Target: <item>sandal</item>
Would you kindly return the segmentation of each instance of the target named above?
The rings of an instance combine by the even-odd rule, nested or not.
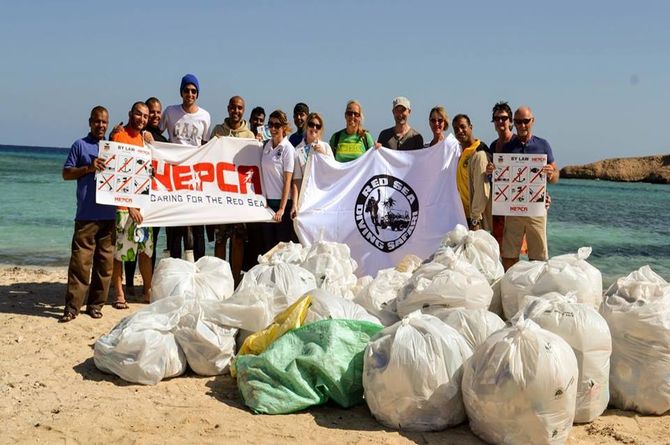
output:
[[[129,307],[126,301],[117,301],[112,304],[113,308],[120,310],[129,309]]]
[[[92,310],[87,311],[87,313],[91,318],[95,319],[99,319],[103,317],[102,311],[94,309]]]
[[[59,318],[58,322],[61,323],[66,323],[71,321],[75,319],[77,315],[73,313],[69,312],[65,312],[64,315]]]

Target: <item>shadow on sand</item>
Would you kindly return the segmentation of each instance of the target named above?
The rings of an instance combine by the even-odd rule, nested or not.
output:
[[[0,313],[23,315],[36,316],[50,318],[59,318],[63,312],[64,303],[65,285],[61,283],[36,283],[17,283],[9,285],[0,286]]]

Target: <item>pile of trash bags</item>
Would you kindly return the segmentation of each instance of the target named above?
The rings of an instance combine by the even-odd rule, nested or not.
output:
[[[487,442],[564,443],[573,424],[594,421],[609,404],[647,414],[661,414],[670,410],[670,285],[646,266],[617,281],[603,296],[601,272],[587,262],[591,248],[541,261],[521,261],[504,273],[495,239],[485,231],[471,231],[459,226],[449,232],[426,261],[409,254],[396,267],[378,271],[376,276],[358,277],[348,245],[322,240],[308,247],[283,242],[258,259],[258,264],[245,273],[236,290],[227,262],[206,256],[195,263],[172,259],[161,260],[154,275],[152,303],[126,318],[95,343],[94,360],[97,367],[133,383],[152,384],[183,374],[188,368],[199,375],[233,374],[245,404],[255,412],[270,414],[290,413],[330,401],[346,408],[365,401],[375,419],[390,428],[415,431],[435,431],[469,421],[472,431]]]

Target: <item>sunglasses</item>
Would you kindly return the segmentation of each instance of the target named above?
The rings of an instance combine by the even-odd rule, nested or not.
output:
[[[430,123],[436,124],[440,124],[444,123],[444,119],[438,118],[433,118],[429,119]]]
[[[268,122],[268,128],[279,129],[283,127],[284,126],[280,123],[281,122],[272,121]]]
[[[197,94],[197,89],[193,88],[184,88],[183,92],[188,93]]]
[[[528,125],[531,121],[532,123],[533,118],[527,118],[523,119],[514,119],[514,123],[517,125],[519,125],[523,124]]]
[[[349,110],[348,110],[345,112],[346,116],[353,117],[360,117],[360,113],[355,111]]]
[[[511,118],[507,115],[501,115],[499,116],[494,116],[492,120],[492,122],[500,121],[504,122],[510,119]]]
[[[318,130],[320,130],[322,127],[320,123],[316,121],[311,121],[307,124],[309,128],[314,128]]]

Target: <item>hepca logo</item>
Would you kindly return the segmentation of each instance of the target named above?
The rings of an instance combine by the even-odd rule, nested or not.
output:
[[[416,195],[410,186],[403,181],[390,175],[376,175],[365,184],[358,196],[355,207],[355,219],[359,232],[367,241],[378,249],[385,252],[391,252],[403,245],[413,234],[419,216],[419,203]]]

